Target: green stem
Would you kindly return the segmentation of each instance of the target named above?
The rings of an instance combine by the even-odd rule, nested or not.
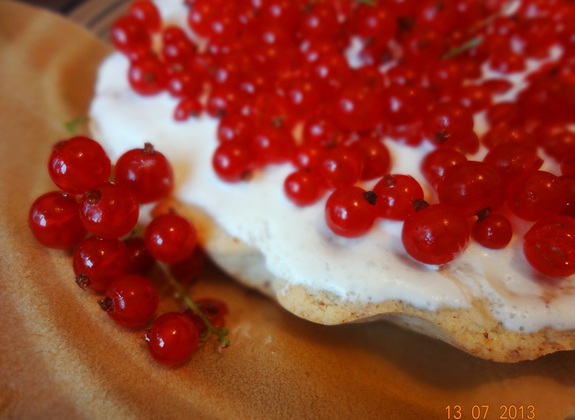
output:
[[[227,338],[228,330],[224,327],[220,328],[216,328],[211,321],[199,308],[195,301],[189,296],[184,288],[172,277],[168,275],[167,277],[170,284],[182,298],[185,304],[193,311],[195,315],[199,317],[205,325],[208,332],[217,336],[219,340],[223,347],[229,347],[230,343],[229,339]]]
[[[74,136],[78,134],[78,126],[86,123],[90,120],[88,116],[78,116],[64,123],[66,129],[71,136]]]

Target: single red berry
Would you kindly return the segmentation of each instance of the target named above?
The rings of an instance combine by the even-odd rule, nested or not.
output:
[[[361,180],[371,180],[382,176],[388,173],[391,167],[391,156],[388,149],[381,139],[369,136],[365,136],[353,142],[350,146],[359,156],[359,158],[362,162],[362,169],[360,177]]]
[[[554,216],[554,217],[540,221],[534,224],[524,236],[524,244],[523,249],[526,258],[533,268],[545,275],[556,277],[567,277],[575,274],[575,219],[567,216]]]
[[[110,28],[110,39],[114,47],[119,51],[131,58],[140,57],[146,55],[151,50],[151,37],[144,22],[132,15],[125,15],[113,22]]]
[[[221,142],[217,147],[213,155],[212,161],[212,165],[218,177],[223,180],[229,182],[236,182],[248,179],[255,166],[254,156],[248,143],[240,141]]]
[[[102,239],[94,237],[89,237],[80,242],[73,255],[73,267],[77,283],[81,288],[101,292],[105,291],[111,282],[116,278],[129,272],[132,266],[131,263],[130,253],[126,245],[116,238],[110,239]]]
[[[172,168],[166,157],[160,152],[154,149],[153,145],[149,143],[145,143],[144,149],[132,149],[124,153],[118,160],[115,167],[115,180],[117,184],[123,185],[131,190],[135,195],[140,203],[148,203],[158,201],[168,197],[172,190],[174,181]]]
[[[179,66],[184,66],[189,65],[192,58],[196,56],[197,51],[197,47],[189,38],[183,28],[174,25],[170,25],[162,29],[162,48],[161,50],[164,61],[171,64],[176,64]]]
[[[319,157],[317,169],[318,173],[324,181],[328,188],[333,189],[343,186],[347,186],[355,184],[359,179],[362,172],[362,162],[359,153],[349,147],[341,146],[325,150]]]
[[[98,302],[100,306],[110,317],[115,322],[122,327],[131,328],[136,328],[145,324],[151,320],[157,309],[159,301],[159,297],[157,288],[150,280],[143,276],[135,274],[129,274],[116,278],[107,288],[105,297]]]
[[[318,201],[322,196],[325,189],[321,179],[315,172],[305,169],[300,169],[287,176],[284,182],[284,190],[288,198],[298,206],[304,206],[312,204]]]
[[[197,234],[195,226],[185,218],[175,213],[167,213],[154,218],[146,228],[144,236],[146,247],[152,256],[157,260],[167,264],[172,264],[181,261],[191,255],[197,245]]]
[[[507,195],[507,204],[514,214],[524,220],[536,221],[550,217],[559,213],[564,209],[567,197],[564,189],[559,177],[545,171],[532,171],[516,179],[510,186]]]
[[[537,154],[535,148],[525,146],[518,143],[510,142],[512,143],[502,143],[495,146],[488,152],[483,161],[497,171],[505,187],[509,186],[516,178],[528,172],[538,170],[544,162]]]
[[[385,176],[374,186],[373,191],[377,196],[375,207],[379,216],[387,219],[398,220],[404,220],[415,211],[413,204],[415,200],[423,199],[424,193],[420,184],[412,177],[408,175],[396,174],[392,175],[390,174]]]
[[[469,241],[470,229],[466,219],[456,208],[439,203],[422,208],[411,215],[405,220],[402,231],[402,243],[407,253],[416,260],[426,264],[441,265],[454,260],[466,247]]]
[[[436,188],[442,180],[447,169],[458,164],[466,162],[467,160],[466,156],[462,153],[456,150],[447,148],[438,148],[425,155],[420,165],[421,172],[427,181],[432,187]]]
[[[161,18],[159,10],[153,2],[149,0],[136,0],[130,4],[128,10],[128,14],[134,17],[143,23],[146,27],[148,31],[152,32],[156,32],[160,30],[161,26]]]
[[[176,106],[173,113],[174,120],[180,122],[188,120],[191,117],[198,117],[203,111],[203,105],[197,97],[185,97],[180,100]]]
[[[87,232],[80,219],[78,202],[75,197],[59,191],[54,191],[42,195],[35,200],[30,208],[28,216],[28,225],[32,233],[38,242],[49,248],[60,249],[69,249],[75,246],[86,236]]]
[[[96,236],[104,238],[118,238],[130,232],[135,226],[138,220],[139,214],[139,205],[136,196],[126,187],[122,185],[106,182],[86,192],[82,197],[80,205],[80,215],[82,222],[88,231]]]
[[[380,90],[377,86],[373,86],[369,83],[352,83],[343,88],[335,104],[335,122],[339,124],[342,128],[346,130],[362,132],[374,129],[377,124],[382,120],[383,105],[382,100],[382,94]]]
[[[332,231],[338,235],[346,237],[356,237],[365,234],[372,226],[376,217],[376,211],[374,206],[375,200],[375,194],[368,192],[357,186],[344,186],[338,188],[330,194],[325,206],[325,216],[327,225]]]
[[[163,91],[167,85],[167,77],[164,64],[162,62],[156,55],[148,54],[130,61],[128,72],[128,81],[132,89],[140,95],[156,95]]]
[[[197,348],[199,341],[199,334],[197,329],[193,322],[185,315],[181,313],[169,312],[158,317],[153,323],[150,329],[146,334],[145,339],[152,357],[160,364],[168,366],[176,366],[182,364],[190,358]]]
[[[479,218],[472,226],[472,236],[475,241],[486,248],[495,249],[501,249],[508,245],[512,238],[513,234],[512,226],[509,220],[503,215],[489,212],[485,217],[481,216]]]
[[[84,136],[76,136],[67,140],[57,143],[54,147],[49,158],[48,165],[48,171],[53,182],[63,191],[72,194],[82,194],[86,191],[95,187],[98,185],[107,181],[111,173],[111,162],[101,145],[94,140]]]
[[[130,273],[145,274],[151,270],[155,266],[156,262],[154,258],[150,254],[146,248],[144,240],[141,237],[136,236],[123,240],[128,249],[130,254]]]
[[[499,209],[503,204],[505,199],[504,192],[501,186],[501,181],[498,174],[495,169],[482,162],[472,161],[463,162],[447,169],[443,178],[437,188],[439,202],[458,208],[467,216],[471,216],[486,208],[493,210]]]

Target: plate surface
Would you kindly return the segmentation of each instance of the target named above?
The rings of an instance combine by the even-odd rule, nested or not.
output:
[[[75,284],[69,253],[46,250],[36,243],[26,227],[27,208],[36,197],[55,188],[46,173],[46,160],[52,144],[68,135],[63,123],[87,112],[98,64],[110,50],[87,30],[59,16],[14,2],[0,1],[0,9],[0,143],[0,300],[0,418],[256,418],[469,419],[473,418],[562,419],[575,411],[575,352],[559,353],[530,362],[507,365],[478,360],[449,346],[384,323],[363,324],[329,327],[313,324],[294,317],[263,296],[239,286],[215,269],[210,270],[193,290],[195,297],[217,296],[228,303],[231,347],[221,351],[213,340],[201,347],[188,364],[172,370],[155,365],[146,351],[142,330],[128,331],[115,326],[97,306],[98,296],[81,291]],[[160,312],[178,308],[177,300],[167,290],[163,295]]]

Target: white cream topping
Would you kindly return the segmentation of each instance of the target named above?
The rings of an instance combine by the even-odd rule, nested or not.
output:
[[[215,132],[218,121],[205,116],[176,123],[172,116],[176,101],[166,93],[151,97],[142,97],[131,91],[126,79],[127,59],[115,52],[102,64],[90,113],[102,143],[114,161],[128,149],[142,146],[148,140],[171,160],[175,171],[177,198],[205,209],[219,226],[235,237],[260,251],[265,257],[268,271],[290,283],[333,293],[345,300],[371,302],[398,299],[420,308],[432,311],[443,306],[458,308],[471,307],[473,299],[490,299],[494,317],[511,330],[530,332],[549,326],[558,329],[575,329],[575,276],[559,280],[545,279],[535,273],[524,259],[522,251],[522,235],[528,225],[518,226],[511,244],[503,250],[489,250],[472,242],[456,260],[442,267],[428,266],[413,261],[404,251],[401,242],[401,222],[379,221],[366,236],[350,239],[336,236],[325,226],[324,207],[326,198],[312,206],[301,208],[291,203],[283,193],[282,182],[294,167],[287,164],[268,167],[248,182],[229,184],[219,180],[211,168],[211,156],[217,144]],[[388,139],[386,143],[393,157],[392,173],[409,173],[420,180],[419,163],[429,146],[409,147]],[[160,2],[163,18],[177,23],[169,16],[181,16],[179,2]]]

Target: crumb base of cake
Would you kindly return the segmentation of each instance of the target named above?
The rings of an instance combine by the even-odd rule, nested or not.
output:
[[[476,357],[497,362],[512,363],[535,359],[553,352],[575,350],[575,330],[559,330],[548,327],[534,332],[522,332],[508,329],[491,314],[489,301],[475,298],[469,308],[458,308],[442,307],[434,311],[422,309],[400,300],[388,300],[380,302],[359,302],[343,299],[330,292],[310,289],[302,285],[289,283],[271,273],[266,267],[265,257],[256,249],[230,235],[218,226],[205,211],[195,206],[172,200],[160,204],[173,209],[195,221],[200,241],[211,258],[222,270],[245,285],[255,289],[275,300],[284,308],[295,315],[312,322],[327,325],[334,325],[363,322],[386,321],[450,344]]]

